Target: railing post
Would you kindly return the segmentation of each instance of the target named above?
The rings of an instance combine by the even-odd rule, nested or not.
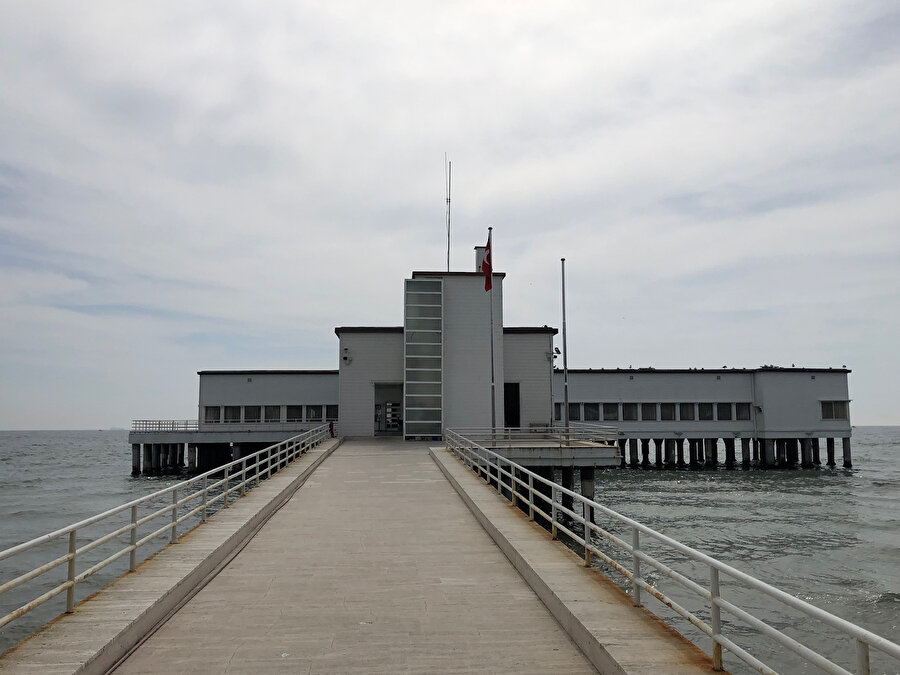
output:
[[[551,521],[552,519],[551,528],[552,538],[557,540],[557,513],[556,490],[555,484],[551,484]]]
[[[510,460],[508,463],[509,467],[510,497],[511,506],[515,507],[517,504],[515,470],[513,467],[513,463]]]
[[[529,521],[534,521],[534,493],[533,476],[530,472],[528,475],[529,509]]]
[[[130,544],[133,547],[130,554],[129,571],[135,571],[136,567],[136,557],[137,549],[136,551],[137,535],[137,505],[133,505],[131,508],[131,521]]]
[[[75,571],[76,567],[75,563],[76,547],[76,531],[72,530],[69,535],[69,557],[67,573],[67,580],[71,585],[67,588],[66,605],[66,613],[71,613],[74,611],[75,599]]]
[[[171,526],[170,543],[175,543],[177,539],[177,529],[178,507],[178,491],[176,487],[172,492],[172,516],[171,520],[172,522]]]
[[[227,466],[224,470],[223,496],[223,509],[228,507],[229,481],[229,470]]]
[[[206,522],[207,518],[208,491],[207,484],[207,476],[204,474],[202,482],[202,502],[203,508],[201,514],[201,522]]]
[[[241,467],[241,496],[244,496],[246,493],[246,472],[247,462],[246,458],[243,458]]]
[[[857,671],[857,675],[869,675],[870,671],[868,644],[857,638]]]
[[[640,549],[640,534],[638,528],[632,527],[632,545],[633,553],[632,557],[633,569],[632,573],[633,601],[635,606],[641,606],[641,590],[638,584],[641,572],[640,565],[640,560],[636,554]]]
[[[589,548],[591,539],[591,531],[589,527],[589,520],[588,516],[590,511],[586,501],[582,499],[582,518],[584,530],[584,567],[591,567],[591,553]]]
[[[717,603],[720,594],[718,570],[714,567],[710,567],[711,620],[711,627],[713,635],[713,649],[712,654],[713,666],[713,670],[718,671],[723,671],[723,662],[722,647],[716,638],[721,635],[721,626],[720,609]]]

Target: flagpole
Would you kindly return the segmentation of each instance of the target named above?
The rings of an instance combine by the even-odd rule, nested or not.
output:
[[[563,417],[565,421],[565,429],[568,438],[569,429],[570,425],[569,420],[569,405],[568,382],[567,357],[566,307],[566,295],[565,272],[565,258],[561,258],[562,297],[562,331],[563,353],[564,391],[564,404]]]
[[[493,298],[493,284],[491,279],[489,296],[490,302],[490,316],[491,370],[491,408],[492,430],[492,439],[496,431],[496,417],[495,394],[495,378],[494,355],[494,337]],[[493,227],[489,227],[488,250],[490,251],[491,277],[493,274],[492,228]]]

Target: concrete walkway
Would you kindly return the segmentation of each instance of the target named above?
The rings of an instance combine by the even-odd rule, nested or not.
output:
[[[128,658],[116,673],[427,672],[596,672],[469,511],[428,455],[427,445],[369,440],[346,442],[322,463],[292,499],[275,515],[230,564]]]

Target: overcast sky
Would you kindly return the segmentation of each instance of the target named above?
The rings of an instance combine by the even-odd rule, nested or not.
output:
[[[559,258],[567,257],[570,367],[848,366],[854,424],[900,423],[900,9],[895,1],[681,2],[164,2],[3,0],[0,17],[0,429],[127,427],[133,418],[196,418],[198,369],[337,368],[336,325],[401,325],[403,280],[413,269],[443,269],[446,257],[444,152],[453,160],[453,270],[473,269],[473,249],[494,226],[495,269],[506,272],[506,325],[560,325]]]

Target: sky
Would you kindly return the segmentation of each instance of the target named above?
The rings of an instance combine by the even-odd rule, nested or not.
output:
[[[569,367],[753,367],[765,364],[849,368],[853,424],[900,424],[900,8],[895,1],[595,2],[238,2],[229,0],[174,2],[4,0],[0,5],[0,429],[70,429],[128,427],[132,419],[196,419],[198,370],[337,368],[336,326],[402,324],[402,281],[412,270],[446,268],[445,152],[452,163],[451,269],[474,270],[474,250],[493,225],[494,269],[505,272],[505,324],[561,326],[560,257],[566,258]]]

